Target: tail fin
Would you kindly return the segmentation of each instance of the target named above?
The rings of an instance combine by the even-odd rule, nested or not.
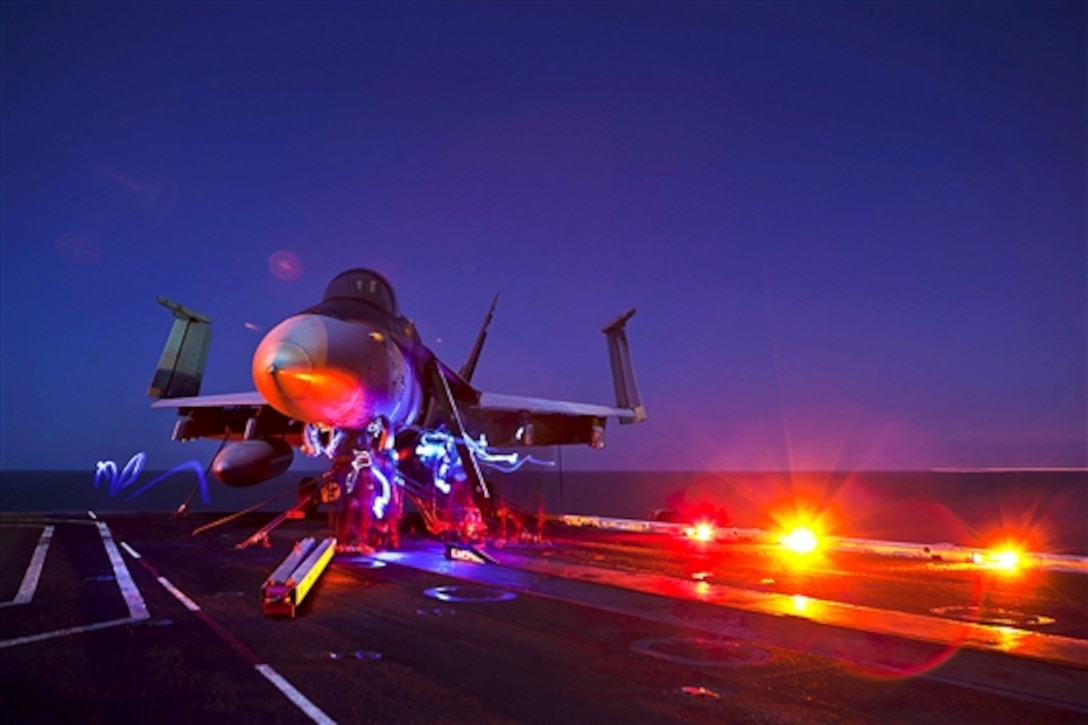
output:
[[[171,398],[193,396],[199,394],[211,336],[210,318],[163,297],[157,297],[158,302],[169,309],[176,317],[148,392],[149,397],[160,398]]]
[[[646,419],[646,412],[642,403],[635,375],[625,328],[627,322],[637,311],[633,308],[603,327],[602,331],[606,336],[608,345],[614,385],[618,407],[632,410],[636,416],[632,419],[620,419],[621,424],[637,423]]]
[[[499,294],[496,294],[475,341],[468,358],[458,373],[466,382],[470,382],[473,375],[484,344],[486,339],[487,329],[491,322],[493,317]]]

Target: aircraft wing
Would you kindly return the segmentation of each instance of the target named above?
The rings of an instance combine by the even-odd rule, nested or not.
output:
[[[466,428],[475,438],[485,434],[489,445],[504,447],[528,445],[538,446],[574,444],[582,443],[594,447],[603,447],[605,422],[609,418],[616,418],[622,423],[633,423],[639,421],[639,414],[635,409],[539,398],[482,392],[477,404],[462,407]]]
[[[245,437],[283,437],[290,446],[301,444],[304,426],[301,422],[289,419],[271,407],[258,391],[236,393],[165,398],[158,399],[151,404],[152,409],[177,409],[179,417],[173,433],[173,440],[190,440],[199,438],[238,439]]]
[[[150,405],[153,409],[176,408],[238,407],[245,407],[264,406],[268,404],[258,391],[249,392],[169,398],[163,398],[155,401]]]
[[[489,393],[483,392],[480,396],[479,408],[497,411],[510,411],[519,412],[524,411],[541,414],[549,414],[575,416],[589,416],[603,418],[612,417],[632,420],[636,417],[635,410],[601,405],[554,400],[523,396]]]
[[[562,445],[583,443],[595,448],[603,448],[605,424],[609,418],[615,418],[622,424],[635,424],[647,419],[637,384],[624,326],[636,312],[632,308],[601,329],[607,339],[617,403],[615,407],[547,399],[481,392],[470,400],[461,397],[461,410],[467,432],[476,438],[486,435],[489,444],[497,447]],[[448,372],[443,371],[447,380],[454,377]]]

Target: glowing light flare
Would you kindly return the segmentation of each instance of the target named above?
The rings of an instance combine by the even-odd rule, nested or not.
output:
[[[713,541],[716,535],[716,529],[713,523],[708,521],[699,521],[690,526],[685,529],[685,535],[690,539],[703,543]]]
[[[781,537],[781,542],[785,548],[798,555],[807,555],[819,550],[819,539],[816,534],[811,528],[804,526],[797,526]]]
[[[1022,548],[1013,544],[1004,544],[991,550],[983,557],[979,557],[981,564],[1001,572],[1012,574],[1021,571],[1024,565],[1024,560]]]
[[[821,552],[824,547],[823,538],[828,531],[840,528],[841,517],[832,509],[802,492],[795,492],[792,497],[778,501],[768,512],[775,525],[772,530],[777,532],[776,539],[782,546],[783,551],[793,555],[796,561],[802,561]]]

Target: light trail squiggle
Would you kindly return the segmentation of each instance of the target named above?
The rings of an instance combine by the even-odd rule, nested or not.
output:
[[[335,429],[330,434],[328,445],[321,442],[321,431],[319,427],[313,424],[307,424],[304,432],[307,445],[302,448],[302,452],[309,457],[315,457],[322,455],[332,460],[346,435],[343,430]]]
[[[112,460],[97,462],[94,481],[95,489],[99,488],[100,479],[105,478],[109,481],[109,496],[114,496],[122,490],[132,484],[138,478],[142,471],[146,460],[145,452],[139,452],[131,457],[122,470],[118,472],[117,464]]]
[[[447,479],[459,469],[464,468],[456,449],[456,443],[464,443],[481,464],[503,473],[515,472],[528,463],[547,466],[554,466],[555,462],[542,460],[529,455],[522,456],[517,453],[500,454],[492,452],[489,448],[486,436],[482,434],[478,440],[468,437],[460,439],[443,430],[423,432],[415,451],[420,460],[433,469],[435,486],[445,495],[451,491]]]
[[[382,486],[382,494],[375,496],[372,508],[375,516],[379,519],[384,519],[385,510],[392,496],[391,486],[389,480],[379,468],[375,466],[371,466],[371,471]]]
[[[510,473],[519,469],[527,463],[546,466],[554,466],[556,462],[538,459],[530,455],[522,456],[516,453],[501,454],[493,453],[489,450],[488,443],[485,435],[483,433],[477,441],[468,436],[463,442],[469,447],[481,462],[501,472]],[[499,465],[506,463],[506,467]]]
[[[371,457],[369,452],[364,450],[354,450],[351,465],[351,472],[345,477],[345,488],[348,495],[352,494],[354,490],[359,472],[365,468],[370,468],[372,462]]]
[[[113,460],[97,461],[94,480],[95,489],[99,488],[102,481],[107,482],[109,486],[108,493],[112,498],[123,490],[135,484],[143,471],[146,460],[146,452],[139,452],[131,457],[121,470]],[[193,460],[178,465],[148,482],[127,497],[125,501],[130,501],[169,477],[188,469],[197,475],[202,501],[206,504],[210,502],[204,469],[197,461]]]

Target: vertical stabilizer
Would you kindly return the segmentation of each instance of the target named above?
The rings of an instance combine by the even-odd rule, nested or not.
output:
[[[210,318],[163,297],[157,297],[158,302],[169,309],[176,316],[147,395],[156,398],[171,398],[193,396],[199,394],[211,336]]]
[[[627,322],[637,311],[633,308],[602,328],[602,333],[606,334],[617,404],[617,407],[632,410],[635,417],[631,419],[620,419],[621,424],[637,423],[646,419],[646,412],[642,403],[635,375],[625,328]]]
[[[487,313],[467,360],[459,372],[460,377],[467,382],[470,382],[473,375],[485,342],[487,334],[487,330],[492,320],[499,295],[496,294]]]

